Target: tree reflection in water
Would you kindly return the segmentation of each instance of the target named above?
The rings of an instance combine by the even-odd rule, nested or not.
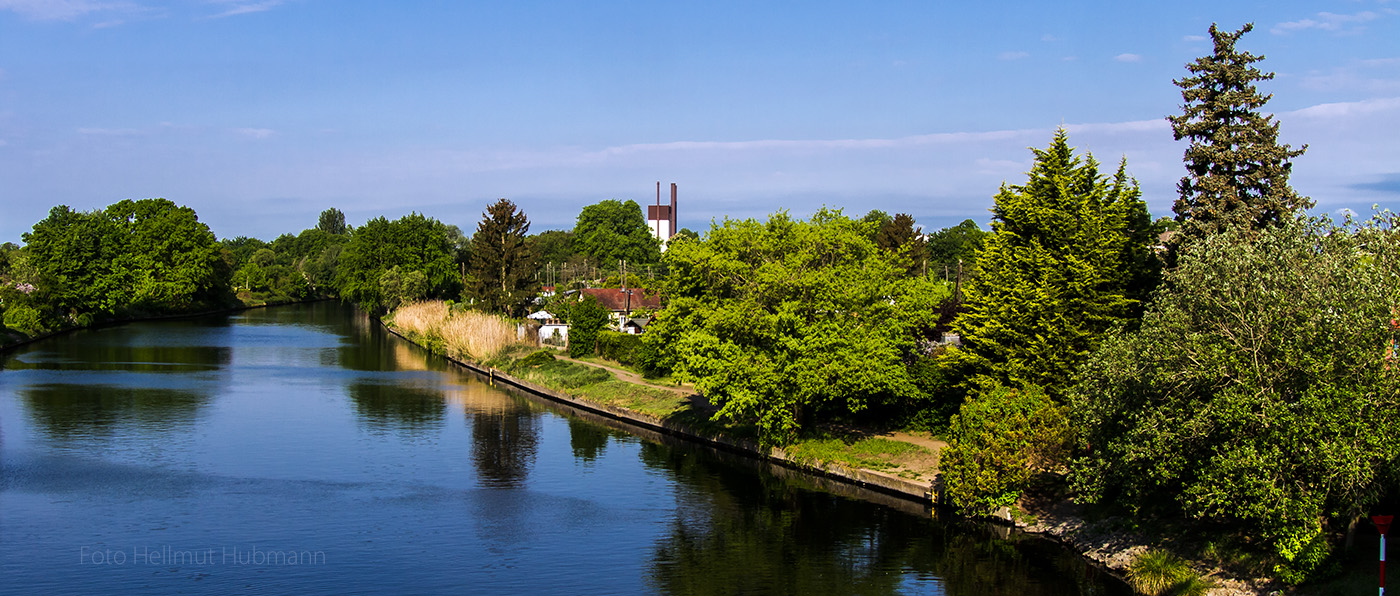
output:
[[[118,427],[130,425],[146,431],[185,431],[194,424],[199,410],[210,399],[207,393],[187,390],[133,386],[54,384],[33,385],[20,392],[37,428],[53,439],[70,439],[80,437],[102,437],[115,433]]]
[[[525,407],[516,407],[497,410],[479,410],[471,413],[472,457],[483,485],[492,488],[518,488],[523,486],[536,458],[540,431],[539,414]]]
[[[347,389],[362,423],[371,430],[378,432],[393,431],[409,435],[413,435],[440,428],[444,425],[447,408],[441,391],[434,388],[416,387],[410,384],[387,379],[382,382],[360,381],[350,384]]]
[[[1015,534],[1004,541],[985,525],[968,522],[944,523],[802,487],[799,483],[727,465],[715,458],[689,456],[686,450],[644,443],[641,456],[654,469],[672,470],[678,484],[677,513],[669,533],[657,543],[651,562],[650,583],[659,592],[669,594],[857,594],[940,593],[960,595],[1018,595],[1132,594],[1129,590],[1095,572],[1085,560],[1047,541]]]
[[[604,452],[610,440],[614,437],[626,437],[626,433],[598,424],[585,421],[576,417],[568,417],[567,420],[573,457],[586,464],[590,464],[596,461]]]

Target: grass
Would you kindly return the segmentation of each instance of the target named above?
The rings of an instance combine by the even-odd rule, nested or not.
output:
[[[1199,576],[1185,560],[1172,553],[1162,550],[1151,550],[1141,554],[1128,568],[1128,580],[1134,589],[1150,596],[1197,596],[1205,594],[1214,587],[1213,582]]]
[[[852,467],[876,470],[886,470],[898,467],[891,459],[929,451],[923,447],[909,443],[878,437],[855,438],[849,437],[834,437],[824,436],[800,440],[786,447],[785,451],[794,459],[812,461],[841,463]]]

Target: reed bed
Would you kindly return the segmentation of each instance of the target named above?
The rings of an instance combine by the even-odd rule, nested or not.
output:
[[[401,332],[414,333],[426,338],[436,335],[435,331],[442,326],[444,320],[448,318],[449,308],[444,301],[428,301],[408,304],[401,307],[394,312],[392,322]]]
[[[498,316],[472,311],[454,313],[441,325],[440,332],[445,347],[450,354],[456,353],[480,360],[490,358],[505,348],[518,343],[516,324]]]
[[[510,346],[520,343],[517,339],[517,326],[514,322],[495,315],[473,311],[452,310],[443,301],[426,301],[403,306],[394,313],[393,323],[400,331],[415,334],[432,344],[438,344],[449,356],[470,358],[479,361],[488,359]]]

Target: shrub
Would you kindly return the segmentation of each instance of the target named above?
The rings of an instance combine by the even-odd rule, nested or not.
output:
[[[3,320],[6,327],[32,336],[40,334],[47,330],[47,326],[45,325],[39,312],[30,306],[24,305],[10,306],[5,312]]]
[[[642,346],[641,337],[608,330],[599,331],[596,342],[598,356],[629,366],[636,364],[638,360],[638,353]]]
[[[955,507],[969,514],[990,514],[1000,507],[1012,505],[1017,501],[1035,472],[1057,467],[1072,436],[1063,409],[1052,402],[1039,387],[1032,386],[1019,390],[995,384],[974,394],[962,406],[951,422],[949,446],[943,451],[940,465],[948,495]]]

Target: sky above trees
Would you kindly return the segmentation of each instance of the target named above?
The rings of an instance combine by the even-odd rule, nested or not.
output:
[[[1400,207],[1400,3],[1375,0],[1139,3],[719,2],[681,4],[629,2],[397,3],[339,0],[0,0],[0,241],[15,241],[57,203],[92,210],[127,198],[164,197],[194,208],[219,237],[268,237],[314,225],[321,210],[338,207],[351,225],[415,211],[466,227],[494,200],[507,197],[528,214],[535,230],[571,229],[581,207],[606,199],[653,201],[656,181],[680,184],[680,226],[704,230],[712,217],[762,217],[783,207],[802,217],[827,204],[857,216],[871,208],[912,214],[924,228],[942,228],[971,217],[985,226],[998,185],[1024,179],[1032,154],[1063,123],[1077,149],[1112,164],[1125,155],[1154,216],[1169,215],[1187,144],[1174,141],[1166,116],[1180,114],[1181,95],[1171,80],[1186,76],[1185,64],[1211,50],[1206,30],[1213,21],[1228,31],[1255,22],[1237,47],[1267,57],[1258,66],[1279,76],[1260,85],[1281,124],[1281,142],[1310,147],[1295,164],[1292,185],[1317,202],[1315,213]]]

